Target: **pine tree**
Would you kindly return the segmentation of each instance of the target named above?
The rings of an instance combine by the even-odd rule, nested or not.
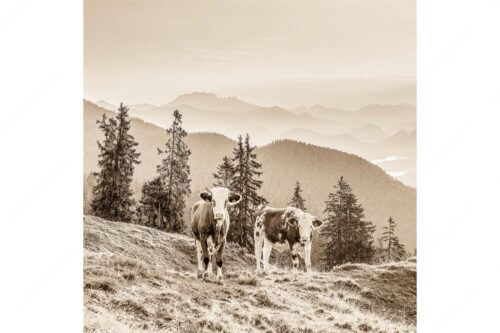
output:
[[[217,172],[213,174],[215,181],[213,185],[216,186],[220,186],[224,187],[229,188],[233,180],[234,172],[235,174],[234,166],[230,158],[226,156],[224,156],[222,164],[220,164],[217,168]]]
[[[128,114],[128,108],[121,103],[115,118],[107,118],[104,114],[101,121],[98,121],[99,127],[104,132],[104,142],[98,142],[98,147],[100,151],[98,164],[100,168],[100,173],[95,173],[96,179],[96,184],[93,191],[93,199],[91,204],[92,212],[97,216],[113,221],[130,222],[133,217],[133,213],[131,209],[135,204],[130,186],[133,178],[134,165],[140,163],[138,159],[140,154],[136,152],[136,146],[138,145],[133,136],[129,134],[130,126],[130,120]]]
[[[400,260],[404,257],[405,253],[404,245],[399,242],[399,238],[395,234],[396,222],[389,216],[388,225],[383,228],[384,229],[383,236],[380,240],[387,242],[386,253],[386,258],[388,261],[395,260]]]
[[[164,217],[166,216],[166,193],[160,177],[158,176],[152,180],[143,184],[141,191],[142,195],[140,201],[140,206],[137,213],[138,217],[138,223],[144,225],[157,228],[161,228],[165,223]]]
[[[400,242],[398,237],[396,236],[394,240],[394,245],[393,243],[394,251],[393,249],[394,257],[393,255],[394,260],[399,261],[403,260],[404,259],[406,255],[406,251],[404,245],[401,243]]]
[[[322,231],[327,241],[323,244],[323,254],[327,269],[331,269],[333,266],[350,262],[370,262],[374,254],[373,235],[375,228],[371,222],[365,221],[364,210],[361,205],[357,203],[357,199],[348,183],[347,183],[342,176],[335,187],[335,192],[329,194],[329,199],[326,203],[326,208],[324,212],[328,214],[327,218],[327,222]]]
[[[174,120],[171,126],[166,130],[170,137],[166,144],[166,149],[163,151],[158,148],[158,153],[165,156],[157,169],[163,187],[165,192],[165,208],[162,212],[162,224],[159,229],[175,232],[181,231],[183,224],[183,216],[185,208],[185,201],[187,197],[191,192],[190,185],[190,168],[188,164],[188,160],[191,153],[183,139],[186,137],[187,133],[182,127],[182,114],[176,109],[173,114]]]
[[[263,166],[257,162],[257,156],[253,151],[257,148],[250,145],[250,138],[247,133],[244,144],[241,136],[238,137],[238,145],[233,149],[234,176],[231,185],[231,189],[241,195],[241,200],[234,208],[233,213],[231,218],[234,222],[228,232],[228,240],[236,243],[251,250],[253,247],[253,234],[254,214],[259,205],[264,205],[268,203],[266,199],[259,195],[258,191],[261,187],[263,182],[258,179],[262,174],[260,170]]]
[[[297,180],[296,182],[293,195],[291,201],[287,204],[290,206],[298,208],[302,210],[302,211],[306,211],[305,204],[305,200],[302,196],[302,190],[301,185]]]
[[[391,253],[394,249],[394,243],[395,237],[394,233],[396,225],[395,221],[390,217],[389,216],[388,225],[388,226],[383,227],[384,232],[383,233],[382,241],[388,242],[387,243],[386,252],[386,256],[388,260],[391,260],[392,256],[393,253]]]

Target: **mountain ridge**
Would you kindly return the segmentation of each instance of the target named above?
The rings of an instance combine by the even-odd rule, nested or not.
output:
[[[259,108],[259,106],[243,101],[233,96],[227,97],[220,97],[214,93],[200,92],[194,92],[190,93],[184,94],[177,97],[165,106],[176,106],[181,104],[185,104],[190,105],[196,107],[205,108],[207,107],[200,107],[200,105],[211,105],[208,109],[222,111],[226,111],[239,112],[248,111],[252,109]]]
[[[275,206],[282,207],[289,201],[295,181],[299,180],[303,185],[308,207],[318,215],[323,215],[324,203],[340,175],[346,177],[365,208],[367,214],[377,226],[379,235],[389,216],[393,216],[400,226],[401,240],[410,250],[415,247],[416,193],[414,188],[408,187],[387,174],[381,168],[358,156],[329,148],[324,148],[304,143],[284,141],[257,147],[258,160],[263,164],[263,182],[262,194]],[[187,202],[189,207],[196,201],[198,192],[213,183],[212,175],[224,156],[232,156],[232,151],[235,146],[235,140],[219,134],[191,133],[185,139],[192,152],[190,163],[192,174],[192,193]],[[133,191],[139,196],[141,184],[145,181],[152,179],[156,173],[156,166],[160,161],[156,148],[163,148],[168,138],[164,129],[136,118],[132,118],[131,133],[139,143],[138,149],[141,154],[140,159],[142,163],[137,166],[134,173],[135,186]],[[88,101],[84,101],[84,173],[96,171],[98,151],[96,141],[103,138],[95,122],[104,114],[114,114]],[[189,216],[188,209],[185,216]]]

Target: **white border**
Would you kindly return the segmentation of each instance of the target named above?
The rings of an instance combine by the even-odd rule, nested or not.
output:
[[[418,212],[417,217],[418,243],[418,331],[423,332],[491,332],[500,330],[497,316],[499,295],[500,265],[498,245],[499,225],[497,207],[500,169],[499,160],[499,123],[496,116],[500,108],[500,50],[498,41],[500,3],[493,1],[442,1],[418,0],[418,7],[418,166]]]
[[[1,258],[0,289],[0,332],[81,332],[83,327],[82,302],[82,185],[83,173],[82,146],[83,26],[83,1],[0,1],[0,115],[0,142],[2,155],[0,164],[1,186],[1,229],[0,252]]]
[[[0,138],[2,160],[0,164],[2,223],[0,247],[1,263],[0,332],[78,332],[82,330],[82,187],[82,16],[82,1],[13,1],[0,3],[0,77],[1,107]],[[495,1],[442,1],[418,0],[418,316],[418,331],[423,332],[490,332],[498,330],[497,312],[500,293],[500,265],[498,245],[499,223],[496,207],[500,185],[499,144],[500,69],[500,52],[498,40],[500,4]]]

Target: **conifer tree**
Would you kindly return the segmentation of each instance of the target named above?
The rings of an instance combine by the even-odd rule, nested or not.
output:
[[[241,200],[234,208],[231,219],[236,222],[231,224],[228,234],[228,240],[236,243],[251,250],[253,247],[253,234],[254,214],[259,205],[264,205],[268,203],[267,200],[258,194],[263,182],[258,179],[262,173],[261,169],[262,165],[257,162],[257,156],[254,151],[256,147],[250,145],[250,138],[247,133],[244,144],[241,136],[238,137],[238,145],[233,149],[234,176],[231,185],[231,189],[241,194]]]
[[[342,176],[335,187],[335,192],[329,194],[329,199],[326,203],[326,208],[324,212],[328,214],[327,218],[327,222],[322,231],[327,241],[323,244],[323,254],[327,269],[331,269],[333,266],[351,262],[370,262],[374,254],[373,235],[375,228],[371,222],[365,221],[364,210],[361,205],[357,203],[357,199],[347,181]]]
[[[113,221],[131,222],[133,215],[132,208],[135,204],[135,200],[132,197],[132,191],[130,187],[133,177],[134,165],[139,164],[138,158],[140,154],[136,152],[136,146],[138,145],[133,136],[129,134],[130,126],[130,120],[128,114],[128,108],[121,103],[115,118],[107,118],[104,114],[101,121],[98,121],[99,127],[104,132],[104,138],[103,142],[98,142],[98,147],[100,151],[98,164],[100,168],[100,172],[96,173],[96,184],[93,190],[93,199],[91,204],[92,212],[97,216]]]
[[[394,243],[395,237],[394,233],[396,224],[392,217],[389,217],[388,224],[388,226],[383,227],[384,232],[383,233],[382,241],[383,241],[387,242],[386,253],[387,259],[391,261],[392,255],[392,250],[394,250]]]
[[[381,240],[387,242],[386,253],[386,257],[388,261],[395,260],[401,260],[404,256],[405,252],[404,245],[399,242],[399,238],[395,234],[396,222],[389,216],[388,225],[383,228],[384,229],[383,236]]]
[[[296,182],[292,198],[288,205],[294,207],[301,209],[302,211],[306,211],[305,203],[305,199],[303,198],[301,193],[303,192],[301,185],[297,180]]]
[[[222,163],[217,168],[217,172],[213,174],[215,181],[213,185],[216,186],[220,186],[228,188],[230,187],[233,180],[234,172],[235,174],[234,166],[231,160],[228,156],[224,156]]]
[[[158,149],[159,154],[165,156],[157,169],[165,194],[165,208],[162,212],[162,224],[159,229],[176,232],[180,231],[183,226],[183,216],[185,208],[185,201],[187,197],[191,192],[190,185],[190,168],[188,164],[188,160],[191,153],[183,139],[187,136],[187,132],[182,128],[182,114],[176,109],[173,114],[174,120],[171,126],[166,130],[170,137],[166,144],[166,149],[163,151]]]
[[[143,184],[141,191],[142,195],[140,201],[140,206],[137,213],[138,217],[138,223],[144,225],[157,228],[161,228],[165,224],[166,208],[166,193],[159,176]]]
[[[403,260],[406,254],[406,251],[404,245],[401,243],[400,242],[398,237],[396,236],[394,240],[393,248],[394,257],[393,255],[394,260],[401,261],[399,260]]]

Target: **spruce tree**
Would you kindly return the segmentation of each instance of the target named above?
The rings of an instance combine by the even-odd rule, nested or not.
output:
[[[253,247],[253,234],[254,214],[259,205],[264,205],[268,203],[267,200],[258,194],[263,182],[258,179],[262,173],[261,169],[262,165],[257,162],[257,156],[254,151],[257,147],[251,145],[249,136],[247,133],[244,144],[241,136],[239,136],[237,146],[233,151],[234,175],[231,184],[231,189],[241,195],[241,200],[234,208],[233,213],[231,218],[234,222],[228,232],[228,240],[236,243],[251,250]]]
[[[323,254],[326,268],[330,270],[333,266],[351,262],[370,262],[374,254],[373,235],[375,228],[371,222],[365,221],[364,210],[361,205],[357,203],[357,199],[347,181],[342,176],[335,187],[335,192],[329,194],[329,199],[326,203],[326,208],[324,212],[328,214],[326,224],[323,228],[322,232],[325,237],[326,241],[323,245]]]
[[[294,207],[301,209],[302,211],[306,211],[305,203],[305,199],[302,196],[302,190],[301,185],[297,180],[296,182],[292,198],[288,205]]]
[[[185,201],[187,197],[191,192],[190,185],[190,168],[188,164],[188,160],[191,153],[183,139],[187,136],[187,132],[182,128],[182,114],[176,109],[173,114],[174,120],[172,124],[166,131],[170,137],[166,144],[166,150],[162,150],[158,149],[159,154],[165,156],[157,169],[163,187],[165,192],[165,209],[162,213],[162,224],[159,228],[168,231],[177,232],[181,230],[183,226],[183,218],[185,207]]]
[[[396,222],[389,216],[388,225],[383,228],[384,229],[383,236],[380,240],[387,242],[387,246],[385,250],[386,254],[386,258],[388,261],[395,260],[401,260],[405,254],[405,250],[404,245],[399,242],[399,238],[395,234]]]
[[[382,241],[383,241],[387,242],[386,253],[386,259],[391,260],[394,248],[394,233],[396,225],[395,221],[390,217],[389,216],[388,225],[388,226],[383,227],[384,232],[383,233]]]
[[[166,216],[166,193],[160,178],[158,175],[152,180],[147,182],[142,186],[141,193],[140,206],[138,209],[138,223],[144,225],[157,228],[161,228],[165,223],[164,217]]]
[[[234,166],[231,160],[228,156],[224,156],[222,163],[217,168],[217,172],[213,174],[215,181],[213,185],[216,186],[220,186],[228,188],[230,187],[233,180],[234,172],[235,174]]]
[[[140,163],[138,159],[140,154],[136,152],[136,146],[138,145],[133,136],[129,134],[130,126],[130,120],[128,114],[128,108],[121,103],[115,118],[107,118],[104,114],[101,121],[98,121],[99,127],[104,132],[104,138],[103,142],[98,142],[98,147],[100,151],[98,164],[101,172],[95,173],[96,179],[96,184],[93,190],[93,199],[91,204],[92,212],[95,215],[113,221],[131,222],[133,215],[132,208],[135,204],[135,200],[132,197],[132,191],[130,187],[133,177],[134,166]]]
[[[401,243],[400,242],[398,237],[396,235],[395,237],[393,247],[393,258],[398,261],[402,260],[405,258],[406,252],[404,245]]]

